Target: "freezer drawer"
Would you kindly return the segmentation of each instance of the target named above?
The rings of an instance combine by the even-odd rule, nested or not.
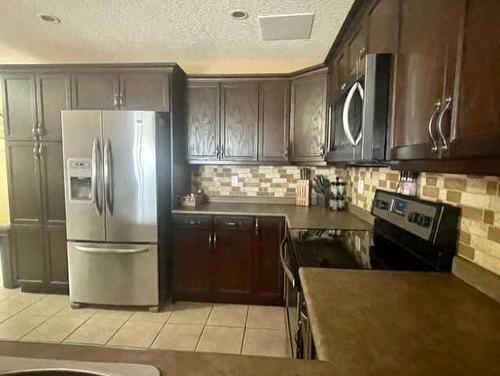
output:
[[[156,244],[127,244],[105,243],[68,242],[68,260],[70,295],[71,303],[81,303],[115,305],[125,305],[158,306],[159,302],[158,255],[158,248]]]

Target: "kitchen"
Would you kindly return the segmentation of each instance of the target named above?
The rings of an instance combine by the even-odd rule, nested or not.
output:
[[[368,1],[219,3],[191,4],[155,1],[115,4],[94,0],[87,3],[2,1],[0,49],[1,106],[6,162],[2,186],[8,187],[8,225],[1,228],[3,287],[0,291],[0,372],[29,369],[68,368],[111,374],[244,374],[248,375],[395,374],[496,374],[500,368],[500,152],[500,82],[497,73],[499,42],[498,2],[493,0],[372,0]]]

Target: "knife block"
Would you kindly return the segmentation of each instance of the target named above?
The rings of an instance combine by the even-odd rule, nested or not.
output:
[[[310,206],[310,192],[311,184],[310,180],[306,179],[300,179],[302,180],[298,180],[296,190],[296,205],[299,206]]]

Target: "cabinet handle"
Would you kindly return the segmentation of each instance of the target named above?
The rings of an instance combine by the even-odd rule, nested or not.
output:
[[[283,154],[285,158],[288,158],[289,152],[289,147],[290,146],[286,145],[284,146],[284,150]]]
[[[242,224],[241,222],[227,221],[223,223],[227,226],[234,227],[241,226]]]
[[[201,222],[200,221],[190,220],[186,222],[188,223],[186,224],[193,225],[201,225]]]
[[[260,228],[259,220],[257,217],[255,220],[255,234],[259,234],[259,226]]]
[[[39,159],[39,155],[38,152],[39,152],[38,145],[36,142],[33,148],[33,156],[34,160],[38,160]]]
[[[216,158],[219,159],[220,159],[220,155],[221,151],[220,145],[217,145],[216,148]]]
[[[116,93],[113,97],[113,104],[115,109],[117,109],[119,105],[118,102],[118,96]]]
[[[211,248],[212,242],[212,234],[213,233],[209,232],[208,239],[208,244],[209,248]]]
[[[432,142],[432,151],[436,153],[438,149],[436,140],[433,134],[432,127],[435,118],[439,112],[440,107],[441,103],[438,99],[438,101],[434,103],[434,109],[429,119],[428,126],[428,130],[429,136]]]
[[[441,147],[442,150],[445,151],[448,149],[448,144],[445,136],[443,131],[442,124],[443,118],[445,114],[449,109],[452,101],[452,97],[447,97],[445,100],[444,107],[439,116],[438,121],[438,131],[443,143]]]
[[[224,154],[225,150],[224,149],[224,145],[222,145],[221,148],[221,159],[225,158],[224,157]]]
[[[217,235],[215,231],[212,238],[213,249],[215,252],[217,245]]]
[[[324,145],[323,144],[320,148],[320,155],[322,158],[326,155],[325,154],[326,149]]]
[[[32,127],[32,134],[34,139],[38,138],[37,137],[37,135],[38,123],[34,123]]]
[[[38,150],[38,156],[41,160],[43,157],[43,143],[39,143]]]
[[[119,95],[119,104],[120,108],[123,108],[124,106],[124,92],[121,92]]]

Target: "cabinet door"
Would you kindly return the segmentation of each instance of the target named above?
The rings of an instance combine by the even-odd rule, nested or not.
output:
[[[5,119],[5,135],[7,140],[32,140],[35,134],[37,125],[36,100],[36,93],[34,76],[31,74],[9,74],[2,77],[2,87],[3,107]]]
[[[174,289],[176,299],[184,298],[197,299],[201,299],[206,298],[212,289],[212,216],[176,216],[173,221],[175,226],[173,243],[174,251]]]
[[[284,162],[288,161],[289,149],[289,80],[285,81],[272,81],[262,82],[259,87],[259,160],[266,161]]]
[[[281,304],[283,301],[283,278],[279,255],[280,249],[280,243],[284,235],[284,222],[283,218],[264,217],[260,217],[256,219],[255,273],[254,278],[255,290],[258,298],[259,304]]]
[[[436,125],[438,116],[442,108],[444,87],[446,83],[446,77],[454,78],[459,18],[457,14],[459,10],[454,0],[403,0],[401,6],[399,52],[397,56],[397,66],[395,90],[393,143],[390,156],[394,159],[430,159],[439,158],[439,137]]]
[[[361,75],[364,71],[364,58],[366,53],[367,39],[366,30],[365,19],[360,21],[360,22],[352,37],[348,43],[348,53],[349,57],[348,70],[350,74],[354,74],[357,76]]]
[[[213,245],[214,275],[214,282],[215,294],[221,299],[226,299],[231,296],[235,298],[237,303],[242,301],[237,299],[249,299],[252,289],[252,285],[253,255],[252,255],[254,231],[254,221],[252,217],[233,217],[217,216],[215,219],[215,229]]]
[[[42,140],[51,141],[61,141],[62,137],[61,110],[71,110],[71,101],[70,78],[69,74],[41,74],[35,76],[37,88],[38,127],[38,132]]]
[[[43,206],[44,219],[44,223],[51,224],[65,224],[65,197],[64,190],[63,163],[62,144],[53,142],[42,142],[40,145],[40,159]]]
[[[469,0],[467,4],[461,74],[459,92],[458,115],[455,127],[452,128],[451,137],[450,156],[455,157],[486,156],[500,156],[500,74],[500,24],[497,17],[500,11],[500,2],[493,0]]]
[[[45,226],[46,249],[47,277],[47,283],[55,289],[61,288],[63,289],[67,288],[68,282],[67,242],[66,239],[66,227],[61,225],[57,226]]]
[[[257,160],[258,107],[258,87],[257,83],[251,82],[235,82],[233,83],[222,83],[221,115],[222,117],[222,158],[226,160],[241,161],[248,161]]]
[[[334,60],[332,77],[333,75],[333,81],[332,94],[334,94],[336,90],[341,89],[343,84],[347,81],[348,77],[348,54],[346,50],[340,52],[340,53]]]
[[[120,73],[120,108],[130,110],[142,110],[165,111],[169,111],[169,74],[166,72],[140,72]]]
[[[218,149],[220,146],[220,82],[207,82],[194,80],[190,80],[187,85],[186,118],[187,124],[188,160],[200,160],[204,161],[217,160],[219,156]]]
[[[27,285],[42,285],[45,279],[45,254],[44,250],[43,225],[12,225],[10,231],[10,244],[15,260],[18,278],[22,286]]]
[[[38,155],[38,145],[33,142],[7,142],[6,147],[7,167],[9,191],[9,199],[11,223],[16,224],[29,223],[33,224],[36,223],[41,224],[42,220],[41,195],[40,188],[40,163]]]
[[[118,108],[119,81],[118,76],[115,72],[95,72],[79,72],[72,74],[72,96],[74,109],[114,109]]]
[[[367,35],[368,39],[367,44],[368,53],[396,53],[397,51],[399,19],[399,0],[378,0],[370,11],[368,17],[368,30]]]
[[[293,80],[291,86],[291,103],[292,101],[290,126],[292,150],[292,161],[297,162],[322,162],[326,153],[325,146],[325,140],[326,136],[325,127],[327,72],[326,68],[324,70]]]

